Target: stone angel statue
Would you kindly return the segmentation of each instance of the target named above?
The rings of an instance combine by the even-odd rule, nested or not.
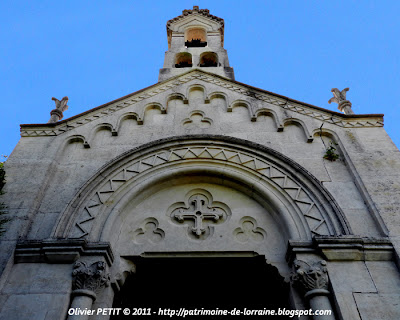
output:
[[[67,96],[66,96],[62,98],[61,101],[56,98],[52,97],[52,100],[55,101],[56,108],[54,109],[50,112],[51,116],[51,117],[48,123],[54,123],[62,119],[63,117],[63,112],[67,110],[68,108],[67,102],[69,100]]]
[[[346,88],[341,91],[338,90],[340,89],[334,88],[330,90],[333,94],[335,96],[331,98],[328,102],[330,105],[333,101],[334,102],[338,104],[339,104],[343,101],[346,101],[346,92],[349,91],[349,88]]]
[[[332,88],[331,91],[333,93],[334,97],[331,98],[328,102],[330,105],[333,101],[334,102],[338,104],[338,109],[346,114],[354,114],[354,113],[351,108],[352,105],[351,102],[346,99],[346,94],[348,90],[349,92],[349,88],[346,88],[341,91],[340,90],[336,88]]]

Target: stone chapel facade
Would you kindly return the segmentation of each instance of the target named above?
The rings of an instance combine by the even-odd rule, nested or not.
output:
[[[167,22],[168,49],[158,83],[70,118],[61,121],[69,98],[58,99],[49,124],[21,124],[21,139],[6,163],[7,180],[4,198],[11,219],[1,240],[0,319],[62,320],[67,319],[128,319],[114,315],[67,315],[69,308],[94,309],[106,307],[149,307],[153,313],[160,307],[180,308],[176,299],[189,306],[216,308],[246,307],[255,309],[284,307],[292,310],[329,309],[334,313],[324,316],[305,316],[301,319],[346,319],[357,320],[400,319],[400,280],[399,265],[400,235],[400,153],[383,129],[383,114],[353,114],[345,90],[333,89],[332,101],[338,103],[340,113],[317,107],[235,81],[224,46],[224,20],[210,14],[208,10],[194,8]],[[171,297],[174,287],[183,292],[180,297]]]

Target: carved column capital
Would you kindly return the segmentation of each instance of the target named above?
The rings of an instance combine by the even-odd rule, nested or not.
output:
[[[329,279],[328,281],[327,266],[326,268],[327,263],[323,260],[316,262],[311,265],[301,260],[295,260],[293,264],[295,270],[292,272],[291,279],[293,283],[299,285],[301,289],[305,292],[305,297],[309,297],[313,295],[325,295],[329,294],[328,287]]]
[[[74,269],[72,273],[73,279],[72,286],[73,284],[73,295],[86,295],[92,297],[94,301],[96,294],[101,288],[109,286],[110,282],[110,274],[106,272],[106,263],[102,261],[97,261],[88,266],[85,262],[77,261],[74,265]]]

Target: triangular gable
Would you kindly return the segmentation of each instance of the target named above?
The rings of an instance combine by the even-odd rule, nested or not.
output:
[[[236,92],[299,114],[305,115],[316,119],[343,127],[378,126],[383,126],[383,114],[347,115],[301,102],[281,95],[257,88],[211,73],[198,69],[193,69],[183,74],[171,78],[125,96],[56,123],[36,124],[21,124],[21,136],[58,135],[67,131],[103,117],[130,106],[145,99],[150,98],[173,88],[197,79]],[[137,118],[138,122],[143,121],[138,113]],[[253,114],[257,113],[258,109],[254,107]]]

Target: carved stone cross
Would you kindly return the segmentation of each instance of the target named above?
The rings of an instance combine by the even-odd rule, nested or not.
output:
[[[191,202],[194,206],[194,210],[186,209],[179,209],[177,213],[173,214],[173,217],[180,221],[184,221],[186,219],[194,220],[194,225],[191,229],[194,234],[199,237],[207,230],[203,226],[203,220],[211,219],[217,221],[223,217],[223,213],[219,212],[214,208],[209,208],[204,198],[199,195],[197,195],[191,198]]]

